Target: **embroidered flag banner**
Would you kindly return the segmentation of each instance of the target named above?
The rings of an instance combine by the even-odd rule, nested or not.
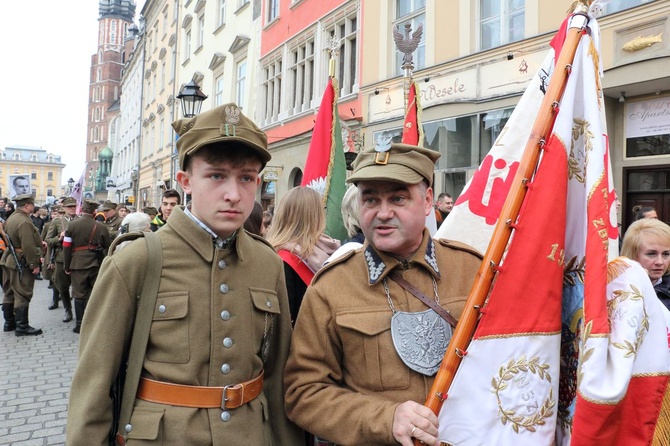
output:
[[[346,165],[344,156],[342,136],[337,105],[337,81],[331,77],[328,81],[316,119],[305,167],[301,185],[315,189],[321,194],[326,211],[326,234],[338,240],[343,240],[347,238],[347,233],[342,220],[341,209],[342,199],[346,190]]]
[[[75,184],[69,196],[77,200],[77,207],[76,212],[77,216],[80,212],[83,198],[84,183],[85,181],[86,165],[79,179]]]

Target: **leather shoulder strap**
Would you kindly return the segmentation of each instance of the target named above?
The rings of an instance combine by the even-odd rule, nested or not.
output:
[[[161,277],[162,263],[162,249],[159,235],[149,232],[143,232],[147,247],[148,258],[147,269],[141,293],[138,297],[138,302],[133,331],[128,357],[126,373],[121,402],[121,408],[117,431],[126,437],[125,427],[130,420],[144,360],[149,334],[154,312]]]
[[[389,277],[410,293],[420,300],[430,308],[436,312],[453,327],[456,328],[457,321],[448,311],[443,308],[434,300],[430,299],[419,290],[404,279],[400,275],[397,271],[392,271],[389,275]]]

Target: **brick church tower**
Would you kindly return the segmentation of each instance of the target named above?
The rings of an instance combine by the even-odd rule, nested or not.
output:
[[[84,190],[89,192],[85,196],[101,200],[107,197],[106,179],[110,171],[107,163],[101,163],[100,154],[109,152],[110,125],[119,112],[120,84],[122,68],[125,62],[124,39],[133,21],[136,6],[134,0],[99,0],[99,23],[97,53],[92,56],[91,60],[86,154],[87,170]]]

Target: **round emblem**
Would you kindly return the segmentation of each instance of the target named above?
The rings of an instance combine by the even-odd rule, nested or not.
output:
[[[394,346],[398,354],[405,364],[411,369],[428,376],[432,376],[438,371],[445,352],[452,335],[451,326],[433,310],[427,310],[419,313],[395,312],[391,321],[391,329]]]

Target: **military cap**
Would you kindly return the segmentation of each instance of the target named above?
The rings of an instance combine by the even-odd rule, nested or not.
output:
[[[34,198],[31,194],[20,194],[22,195],[17,195],[12,198],[12,201],[14,201],[17,207],[21,207],[29,203],[34,203],[35,199]]]
[[[100,204],[96,201],[87,199],[82,202],[82,212],[90,214],[91,213],[95,212],[99,205]]]
[[[100,206],[100,210],[102,211],[106,211],[110,210],[115,209],[117,208],[117,204],[109,200],[105,200],[103,204]]]
[[[174,122],[172,126],[178,135],[177,145],[180,169],[184,170],[186,157],[191,156],[198,150],[208,145],[229,142],[237,142],[253,150],[262,162],[262,168],[272,158],[267,149],[267,135],[247,117],[242,112],[236,104],[229,103],[199,114],[194,117],[181,119]],[[221,149],[225,151],[225,144],[220,144]]]
[[[379,143],[373,148],[365,150],[358,154],[353,164],[354,173],[346,180],[350,183],[356,183],[360,181],[385,180],[408,184],[418,184],[424,179],[431,187],[436,160],[440,157],[440,153],[434,150],[411,145],[387,141]]]
[[[78,206],[77,205],[77,201],[75,198],[71,197],[66,197],[68,198],[63,199],[61,206],[64,207]]]

